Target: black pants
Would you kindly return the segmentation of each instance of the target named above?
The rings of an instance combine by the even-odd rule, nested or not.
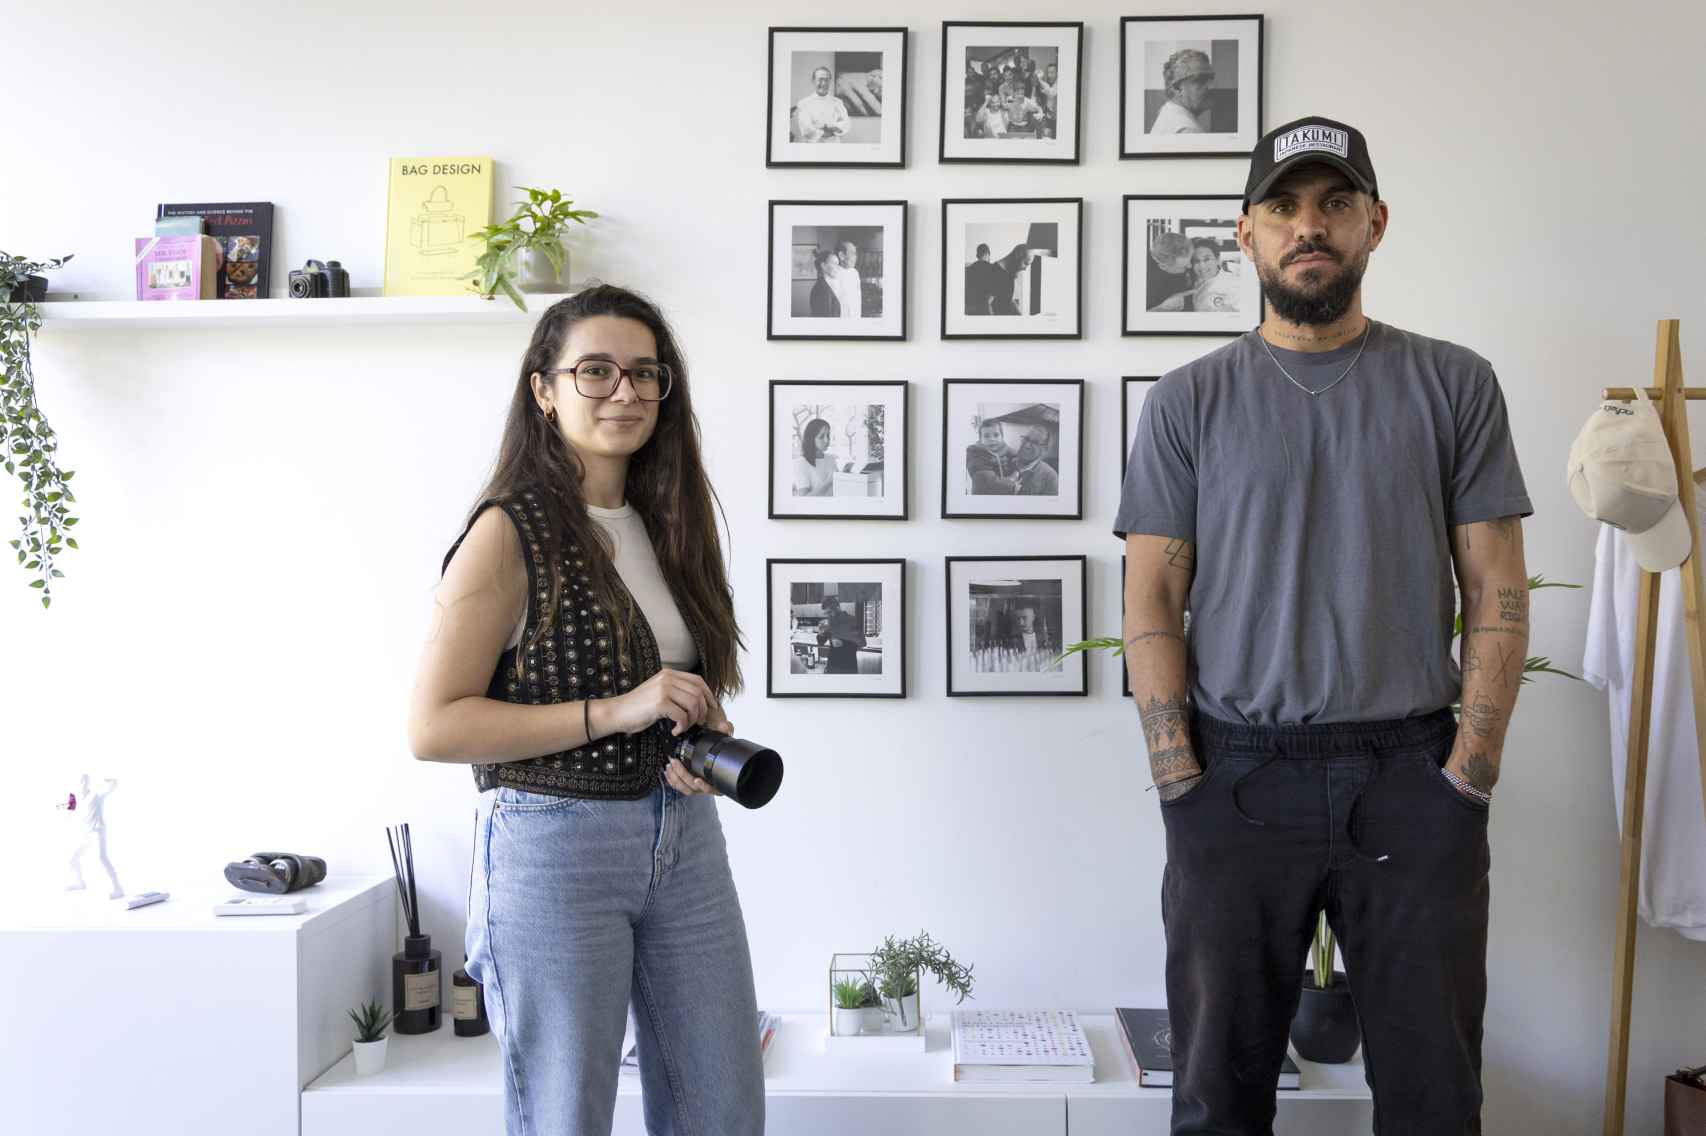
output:
[[[1373,1095],[1375,1132],[1383,1136],[1460,1136],[1480,1133],[1480,1075],[1489,894],[1488,811],[1457,791],[1442,774],[1457,728],[1449,707],[1423,716],[1383,721],[1254,727],[1193,713],[1189,729],[1206,774],[1196,788],[1161,806],[1167,835],[1161,906],[1167,942],[1166,981],[1175,1069],[1172,1134],[1271,1134],[1277,1082],[1317,916],[1323,909],[1339,941],[1362,1032],[1365,1074]]]

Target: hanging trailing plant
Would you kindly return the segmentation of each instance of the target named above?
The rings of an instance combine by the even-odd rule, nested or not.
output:
[[[44,609],[51,605],[51,581],[64,575],[53,563],[65,547],[79,547],[67,531],[78,522],[66,507],[76,500],[68,486],[74,471],[60,471],[56,459],[57,437],[37,405],[30,344],[41,323],[37,302],[46,284],[40,273],[62,267],[72,256],[37,262],[0,251],[0,449],[6,472],[18,478],[23,485],[25,514],[20,516],[20,538],[9,542],[16,551],[19,565],[36,574],[29,586],[41,590]]]

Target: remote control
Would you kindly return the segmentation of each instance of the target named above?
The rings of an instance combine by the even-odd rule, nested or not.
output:
[[[306,911],[306,901],[301,896],[254,896],[234,897],[215,903],[212,908],[216,915],[277,915],[298,914]]]
[[[164,891],[150,891],[128,895],[123,897],[126,909],[133,909],[162,901],[169,897],[169,893]]]

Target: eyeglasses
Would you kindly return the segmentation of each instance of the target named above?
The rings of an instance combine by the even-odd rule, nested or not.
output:
[[[657,362],[640,364],[633,368],[623,368],[610,359],[580,359],[572,367],[547,369],[540,373],[547,375],[571,374],[576,391],[585,397],[599,399],[612,396],[623,378],[627,378],[637,398],[642,401],[656,402],[665,399],[672,388],[673,376],[669,365]]]

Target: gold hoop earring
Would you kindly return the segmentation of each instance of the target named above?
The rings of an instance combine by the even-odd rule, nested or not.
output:
[[[545,413],[544,417],[548,424],[554,427],[557,420],[554,408],[548,408]]]

